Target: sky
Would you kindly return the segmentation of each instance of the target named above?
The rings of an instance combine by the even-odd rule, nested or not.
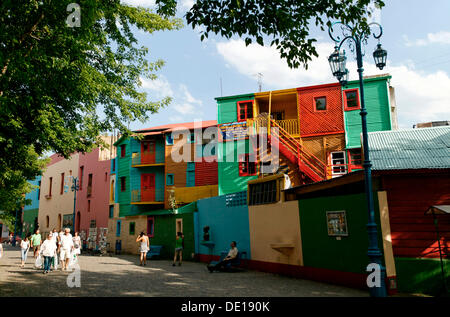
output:
[[[238,37],[228,39],[210,34],[208,40],[201,42],[198,29],[194,31],[183,18],[185,26],[181,30],[158,32],[151,35],[139,31],[135,32],[140,44],[149,48],[149,61],[160,59],[165,60],[165,66],[157,73],[158,79],[152,81],[144,79],[141,89],[148,93],[149,100],[158,100],[166,96],[172,97],[173,101],[169,106],[150,116],[149,120],[144,123],[134,121],[130,125],[130,129],[140,129],[170,123],[179,123],[200,120],[217,120],[217,110],[216,97],[258,92],[258,73],[262,74],[262,91],[283,89],[337,82],[331,74],[327,59],[333,50],[333,43],[326,31],[312,29],[312,34],[317,40],[318,57],[313,59],[307,71],[303,68],[290,69],[274,47],[252,44],[246,47],[242,39]],[[421,0],[385,0],[386,5],[380,12],[376,12],[373,19],[383,25],[382,46],[388,51],[387,66],[381,71],[374,66],[372,55],[378,41],[373,38],[369,39],[364,60],[364,76],[388,73],[392,75],[391,84],[395,89],[399,129],[412,128],[414,124],[421,122],[450,120],[450,1],[446,0],[425,1]],[[347,67],[350,72],[350,79],[357,79],[356,62],[348,47],[344,47],[348,57]],[[154,0],[121,0],[125,3],[137,6],[154,7]],[[192,4],[193,0],[179,0],[178,14],[181,18]]]

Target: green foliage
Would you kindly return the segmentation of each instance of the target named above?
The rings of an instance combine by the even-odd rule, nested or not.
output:
[[[281,57],[285,59],[290,67],[296,68],[302,65],[306,68],[312,56],[318,56],[315,46],[316,39],[310,36],[310,26],[317,27],[323,30],[336,20],[355,26],[355,30],[359,32],[368,32],[368,27],[367,23],[368,9],[371,0],[284,0],[202,0],[198,0],[186,14],[186,21],[194,28],[198,26],[204,26],[206,30],[201,32],[201,40],[205,40],[210,32],[229,38],[236,35],[244,39],[246,46],[254,42],[264,46],[264,36],[271,39],[270,46],[275,45],[279,51]],[[174,13],[176,5],[173,0],[157,0],[158,12],[169,15]],[[374,0],[375,5],[380,8],[384,6],[383,0]]]
[[[26,193],[25,179],[33,179],[42,167],[38,158],[48,151],[56,152],[67,158],[75,151],[86,152],[101,142],[98,136],[103,132],[118,129],[122,135],[129,133],[126,123],[137,120],[144,122],[153,113],[170,103],[170,97],[155,102],[148,100],[147,94],[139,91],[142,78],[156,79],[156,72],[165,64],[161,59],[150,63],[147,58],[148,49],[139,45],[131,29],[136,28],[148,33],[158,31],[178,29],[183,25],[179,19],[162,17],[146,8],[137,8],[121,4],[119,0],[79,0],[81,27],[71,27],[65,22],[70,14],[66,9],[71,0],[2,0],[0,4],[0,210],[8,210],[14,206],[9,196],[15,196],[19,202],[18,193]],[[103,115],[97,112],[99,107]]]

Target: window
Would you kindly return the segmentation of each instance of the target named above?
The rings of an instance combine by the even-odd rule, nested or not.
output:
[[[237,109],[238,117],[238,121],[245,121],[248,119],[253,118],[253,102],[252,100],[248,100],[246,101],[241,101],[237,103]]]
[[[107,172],[105,172],[105,183],[107,180],[107,176],[108,176]]]
[[[216,156],[216,152],[217,142],[211,142],[207,149],[205,151],[205,149],[208,144],[196,145],[196,156],[197,158],[202,157]]]
[[[255,156],[250,154],[241,154],[239,157],[239,176],[249,176],[256,175],[256,167]]]
[[[262,182],[264,183],[249,184],[249,205],[254,205],[274,203],[278,201],[279,199],[277,184],[277,180],[271,180],[273,181]]]
[[[87,197],[90,197],[92,193],[92,186],[93,178],[93,174],[89,174],[88,177],[88,182],[87,193]]]
[[[170,133],[168,134],[166,134],[166,145],[173,145],[173,141],[172,134]]]
[[[50,177],[49,180],[49,192],[48,196],[51,197],[52,195],[52,177]]]
[[[121,185],[121,190],[123,193],[126,189],[126,177],[120,177]]]
[[[36,199],[40,200],[40,194],[41,190],[40,192],[41,186],[41,181],[39,181],[38,184],[39,188],[38,186],[38,198]]]
[[[188,143],[195,143],[195,133],[191,133],[189,138]]]
[[[61,177],[60,190],[60,194],[61,196],[64,192],[64,177],[65,173],[61,173]]]
[[[81,166],[80,169],[80,177],[79,184],[79,188],[80,192],[82,190],[83,180],[84,170],[84,166]]]
[[[362,169],[362,159],[361,148],[358,148],[354,149],[348,150],[348,157],[349,167],[349,171],[350,173],[353,169],[354,170]]]
[[[46,226],[48,229],[49,225],[49,216],[46,216]]]
[[[344,110],[347,111],[356,110],[360,109],[359,97],[358,93],[358,89],[351,89],[353,90],[348,90],[344,91]]]
[[[177,220],[176,218],[176,233],[180,232],[183,233],[183,220],[182,218],[178,218]]]
[[[147,235],[150,237],[154,237],[154,230],[155,220],[153,216],[147,218]]]
[[[115,199],[115,183],[114,178],[111,182],[110,195],[110,201],[114,201]]]
[[[135,233],[135,222],[130,222],[129,225],[129,233],[130,235],[134,235]]]
[[[174,185],[174,174],[167,174],[166,179],[166,186],[170,186]]]
[[[186,183],[186,187],[194,187],[195,185],[195,162],[188,162],[187,165]]]
[[[109,218],[113,218],[114,216],[114,206],[112,205],[110,206],[109,207]]]
[[[285,118],[285,112],[283,111],[279,112],[272,112],[272,117],[273,115],[274,120],[284,120]]]
[[[122,145],[120,146],[121,148],[121,157],[125,157],[126,155],[126,145]]]
[[[345,152],[343,151],[339,151],[335,152],[331,152],[330,154],[331,166],[331,174],[332,178],[340,176],[346,174],[347,169],[346,162]]]
[[[116,236],[119,237],[120,237],[121,231],[121,220],[117,220],[116,225]]]
[[[96,228],[96,220],[94,219],[95,220],[91,220],[90,223],[90,228]]]
[[[90,212],[91,210],[91,202],[89,199],[88,202],[87,211]]]
[[[315,111],[326,111],[327,109],[327,102],[326,97],[315,97],[314,99],[315,107]]]
[[[115,164],[116,160],[114,159],[112,159],[112,172],[115,172]]]

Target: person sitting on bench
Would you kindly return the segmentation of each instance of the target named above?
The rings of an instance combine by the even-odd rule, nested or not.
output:
[[[229,251],[228,255],[221,261],[214,265],[208,265],[208,270],[211,272],[213,272],[213,270],[222,268],[222,267],[226,268],[225,267],[236,258],[238,254],[238,250],[236,246],[237,245],[236,241],[232,241],[230,247],[231,245],[231,249]]]

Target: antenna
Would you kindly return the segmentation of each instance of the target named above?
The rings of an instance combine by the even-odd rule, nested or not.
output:
[[[259,92],[263,91],[262,90],[262,80],[263,74],[259,72],[260,73],[257,73],[258,80],[258,84]]]

